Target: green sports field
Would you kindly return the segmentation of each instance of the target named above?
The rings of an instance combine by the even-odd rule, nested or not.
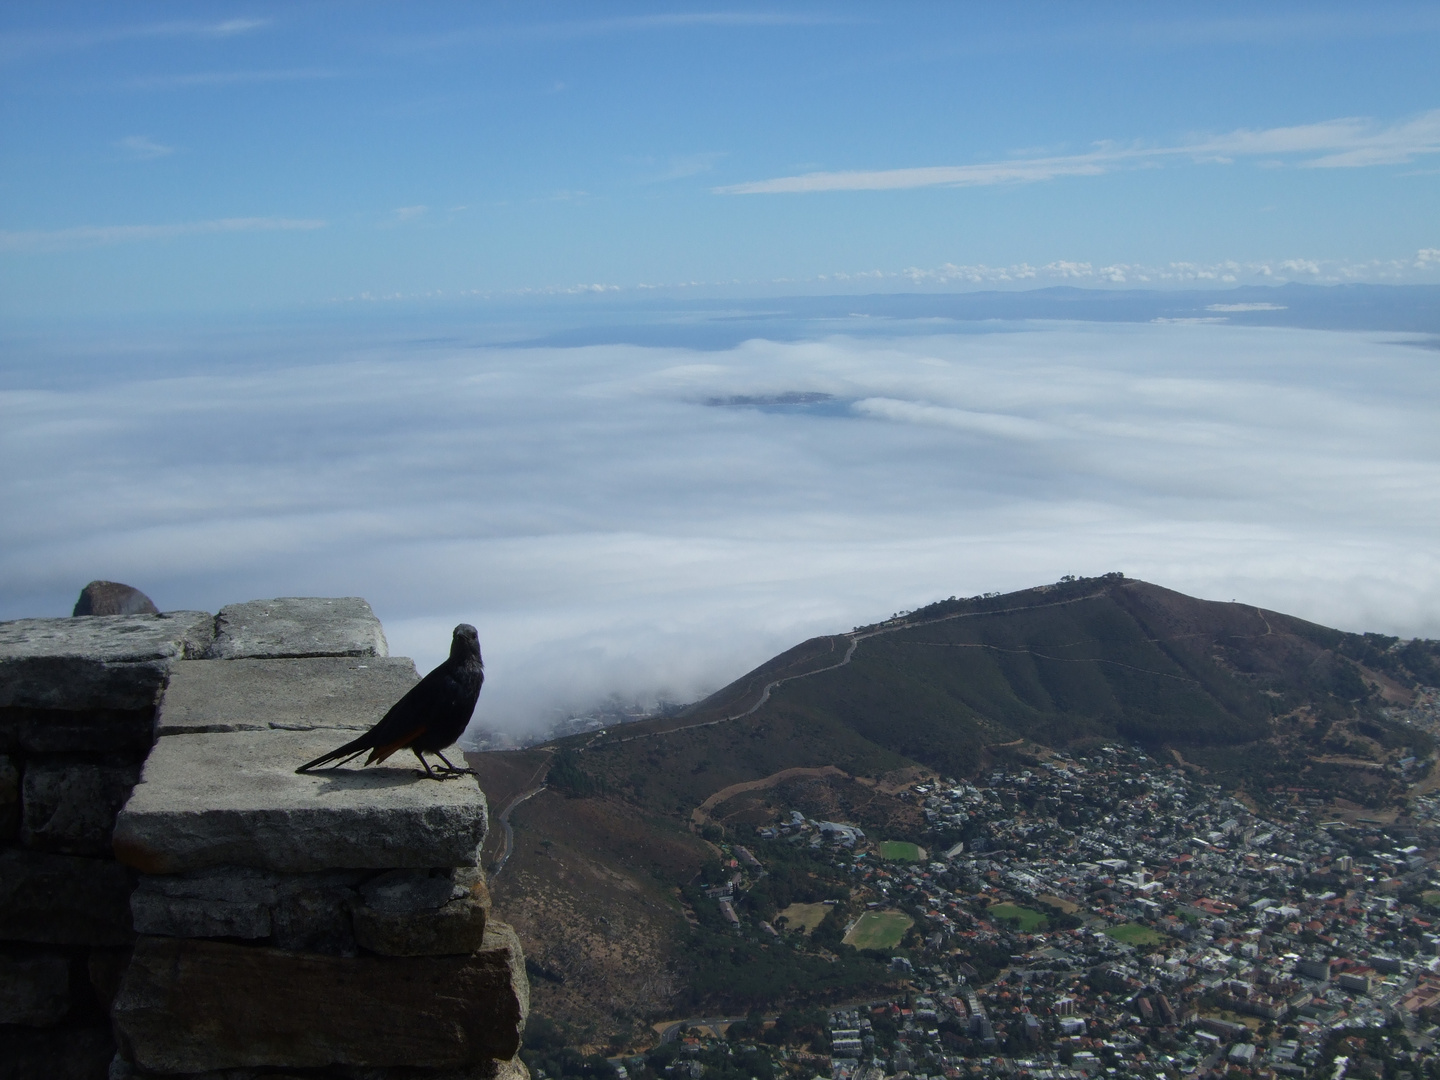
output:
[[[814,930],[824,919],[830,908],[822,903],[793,903],[778,914],[786,920],[786,928],[793,931],[800,931],[807,934]]]
[[[886,949],[896,947],[913,924],[913,919],[901,911],[891,911],[865,912],[845,936],[843,942],[858,949]]]
[[[1159,943],[1162,939],[1160,933],[1149,927],[1131,923],[1105,928],[1104,933],[1113,939],[1126,944],[1134,945]]]
[[[913,843],[897,841],[883,841],[878,844],[881,856],[887,860],[898,861],[918,862],[924,860],[926,856],[925,850]]]
[[[985,913],[993,921],[1009,923],[1018,922],[1018,929],[1023,933],[1031,933],[1038,929],[1043,929],[1049,924],[1046,915],[1032,909],[1009,903],[992,904]]]

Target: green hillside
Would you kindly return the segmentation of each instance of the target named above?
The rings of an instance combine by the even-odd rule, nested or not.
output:
[[[937,851],[966,836],[961,827],[934,829],[911,789],[926,771],[971,778],[1001,764],[1030,763],[1049,753],[1127,739],[1262,802],[1305,799],[1329,814],[1393,810],[1434,761],[1425,710],[1406,716],[1417,686],[1440,686],[1440,644],[1336,631],[1248,605],[1202,601],[1114,574],[1008,594],[947,600],[877,625],[803,642],[680,713],[525,750],[470,755],[497,812],[513,802],[513,855],[496,884],[496,900],[520,930],[537,975],[532,985],[539,1014],[577,1022],[586,1017],[657,1015],[683,998],[687,1008],[729,1013],[779,1001],[803,1006],[864,995],[889,976],[875,958],[840,947],[849,919],[867,931],[884,923],[851,904],[852,880],[785,840],[750,840],[768,875],[746,894],[753,916],[772,919],[803,904],[827,907],[819,926],[772,941],[738,939],[699,888],[730,873],[715,860],[721,844],[799,811],[812,820],[852,823],[874,840]],[[493,867],[506,840],[498,826],[487,841],[484,861]]]
[[[1437,644],[1344,633],[1248,605],[1203,601],[1116,574],[1094,579],[1071,579],[1019,593],[943,601],[884,624],[805,642],[674,717],[615,729],[606,738],[588,741],[587,764],[652,806],[668,808],[737,782],[796,766],[835,764],[854,774],[876,776],[909,760],[951,775],[973,775],[998,748],[1027,742],[1060,749],[1120,737],[1156,751],[1173,750],[1227,774],[1257,770],[1256,782],[1294,779],[1288,764],[1347,742],[1343,724],[1361,724],[1373,743],[1426,742],[1424,734],[1402,732],[1380,715],[1385,696],[1401,696],[1416,684],[1440,684]],[[1263,746],[1237,758],[1236,748]],[[1353,781],[1373,787],[1374,776]]]

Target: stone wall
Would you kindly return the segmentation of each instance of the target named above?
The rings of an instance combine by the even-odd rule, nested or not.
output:
[[[477,856],[487,827],[485,798],[472,778],[428,781],[409,763],[297,776],[294,767],[369,728],[417,678],[412,662],[389,657],[380,625],[362,599],[264,601],[204,613],[27,620],[0,624],[0,1078],[166,1076],[467,1077],[524,1076],[516,1055],[529,999],[522,958],[513,930],[492,919]]]

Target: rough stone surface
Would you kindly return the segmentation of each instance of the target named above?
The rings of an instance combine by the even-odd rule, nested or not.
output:
[[[349,912],[357,897],[351,889],[333,885],[318,886],[290,891],[281,896],[272,913],[272,942],[277,948],[335,955],[354,955],[357,949]]]
[[[380,624],[367,601],[358,597],[334,598],[278,598],[225,606],[216,619],[216,635],[206,655],[212,659],[264,658],[334,656],[388,656],[388,647]]]
[[[134,872],[114,861],[13,849],[0,851],[0,939],[47,944],[107,946],[124,946],[132,939],[129,899],[135,884]]]
[[[11,840],[18,834],[21,814],[20,789],[20,773],[14,760],[7,755],[0,755],[0,842]]]
[[[140,774],[140,764],[103,765],[92,762],[61,758],[28,761],[24,776],[23,789],[24,810],[20,838],[24,845],[38,849],[78,855],[110,855],[111,835],[116,815],[128,797]]]
[[[86,966],[91,990],[103,1013],[107,1016],[129,963],[131,949],[90,949]]]
[[[292,659],[245,659],[184,662],[174,665],[156,719],[156,735],[164,736],[173,734],[277,729],[302,730],[321,728],[362,731],[370,728],[419,680],[412,661],[406,658],[372,657],[315,657]]]
[[[199,938],[220,937],[247,939],[267,939],[272,934],[271,908],[267,904],[252,902],[238,902],[166,896],[158,893],[139,890],[130,899],[133,922],[136,932],[141,934]]]
[[[353,925],[356,944],[368,950],[386,956],[441,956],[466,954],[478,948],[484,937],[487,923],[487,912],[483,905],[468,897],[461,897],[448,902],[435,910],[417,914],[403,915],[386,914],[365,906],[357,906],[353,913]]]
[[[204,612],[174,612],[160,615],[101,616],[86,618],[25,619],[0,623],[0,709],[34,709],[71,711],[152,709],[171,661],[201,656],[213,639],[213,617]]]
[[[361,902],[352,910],[355,941],[365,949],[388,956],[454,955],[470,953],[482,945],[488,913],[488,893],[474,895],[450,875],[420,871],[396,870],[376,878],[360,888]]]
[[[130,710],[58,710],[22,708],[0,709],[0,748],[38,753],[79,753],[142,756],[153,743],[154,703],[142,709]]]
[[[143,592],[129,585],[101,580],[89,582],[82,591],[72,612],[72,617],[150,614],[159,614],[157,607]]]
[[[17,1024],[31,1026],[44,1026],[59,1022],[70,1009],[70,966],[68,958],[62,955],[43,955],[23,957],[8,957],[0,954],[0,1024]]]
[[[0,1030],[0,1080],[105,1080],[116,1049],[109,1026],[95,1027],[34,1029],[15,1027]]]
[[[411,958],[318,956],[275,949],[171,938],[141,937],[112,1013],[125,1055],[142,1069],[169,1073],[252,1067],[318,1068],[327,1066],[452,1068],[483,1065],[489,1060],[515,1057],[529,1000],[522,952],[511,928],[493,923],[482,949],[468,956]]]
[[[278,947],[333,953],[354,953],[354,939],[350,927],[349,907],[359,899],[353,888],[368,875],[366,871],[333,871],[310,874],[283,874],[243,867],[224,866],[177,875],[143,876],[130,902],[137,933],[190,937],[271,938]]]
[[[148,874],[169,874],[226,864],[290,872],[345,868],[435,867],[473,865],[486,828],[486,799],[472,776],[433,781],[412,767],[343,768],[302,775],[294,773],[296,766],[329,750],[342,735],[332,732],[269,731],[182,735],[160,739],[145,764],[141,780],[117,821],[113,845],[118,858]]]

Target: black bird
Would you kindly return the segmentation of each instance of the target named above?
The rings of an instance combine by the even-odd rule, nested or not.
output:
[[[333,769],[369,750],[365,765],[383,761],[396,751],[409,747],[432,779],[438,779],[423,755],[428,751],[443,760],[450,776],[469,773],[469,769],[458,769],[440,752],[455,743],[469,723],[484,679],[483,666],[476,628],[464,623],[454,628],[450,656],[407,692],[370,731],[297,769],[300,774],[330,763]]]

